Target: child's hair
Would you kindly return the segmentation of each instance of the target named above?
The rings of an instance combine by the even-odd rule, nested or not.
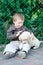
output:
[[[15,13],[13,16],[13,20],[16,21],[17,17],[18,15],[23,22],[24,22],[24,15],[21,13]]]

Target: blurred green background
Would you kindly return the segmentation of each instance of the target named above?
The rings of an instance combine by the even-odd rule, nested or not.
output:
[[[43,0],[0,0],[0,44],[7,44],[9,41],[7,38],[6,34],[7,30],[10,26],[12,23],[12,17],[15,12],[22,12],[24,15],[25,16],[25,20],[24,25],[29,28],[29,29],[33,31],[34,35],[40,40],[43,40]]]

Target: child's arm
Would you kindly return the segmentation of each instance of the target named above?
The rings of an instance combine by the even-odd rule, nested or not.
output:
[[[23,31],[19,31],[17,32],[14,26],[11,26],[7,31],[7,38],[11,40],[19,39],[18,38],[18,37],[22,32]]]
[[[11,40],[12,40],[17,38],[16,34],[12,34],[9,30],[9,32],[7,32],[7,38]]]
[[[20,31],[17,33],[12,34],[9,30],[9,32],[7,34],[8,39],[13,40],[18,38],[22,31]]]
[[[17,36],[19,36],[22,32],[23,31],[19,31],[16,35]]]
[[[15,28],[16,27],[12,26],[7,30],[7,38],[11,40],[16,39],[17,38],[16,34],[18,33],[15,32]]]

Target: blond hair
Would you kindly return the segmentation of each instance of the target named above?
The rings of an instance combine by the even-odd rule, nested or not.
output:
[[[13,16],[13,20],[16,21],[17,17],[17,16],[21,18],[20,19],[24,22],[24,15],[21,13],[15,13]]]

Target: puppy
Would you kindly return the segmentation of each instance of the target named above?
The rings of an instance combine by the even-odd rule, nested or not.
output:
[[[32,46],[34,50],[35,49],[39,47],[40,46],[40,42],[34,35],[34,34],[27,31],[24,31],[19,37],[20,44],[19,42],[20,45],[19,46],[20,51],[18,53],[19,57],[24,58],[26,57],[26,53],[24,53],[27,52],[31,49]],[[23,49],[24,50],[26,51],[24,52]],[[26,46],[27,44],[27,48]],[[23,48],[24,46],[24,49]]]
[[[25,31],[19,36],[19,40],[21,41],[20,47],[22,47],[23,43],[26,43],[29,42],[27,43],[31,46],[29,47],[35,47],[32,49],[35,49],[39,47],[41,42],[35,37],[33,33],[29,34],[31,33],[27,31]]]

